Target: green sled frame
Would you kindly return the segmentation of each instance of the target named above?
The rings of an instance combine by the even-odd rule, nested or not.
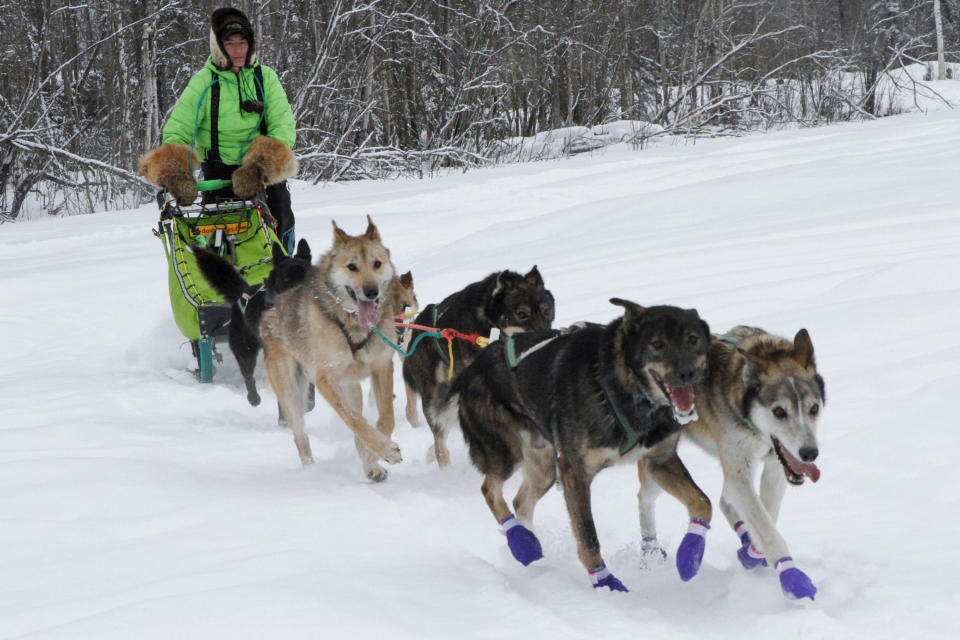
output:
[[[206,281],[199,269],[192,248],[200,246],[212,250],[230,261],[249,285],[260,285],[272,271],[272,245],[279,244],[274,221],[262,199],[238,200],[221,200],[215,203],[180,206],[167,192],[161,191],[157,197],[160,208],[160,218],[155,235],[161,239],[168,264],[168,290],[175,323],[184,337],[189,340],[198,365],[197,376],[201,382],[212,382],[215,370],[214,362],[223,362],[216,346],[226,338],[232,313],[231,305]],[[230,186],[230,181],[210,180],[198,182],[198,190],[206,192]]]

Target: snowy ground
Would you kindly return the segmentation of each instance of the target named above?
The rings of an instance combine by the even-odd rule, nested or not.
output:
[[[700,575],[683,584],[671,563],[645,571],[640,562],[635,469],[623,466],[601,473],[594,485],[594,512],[605,557],[630,594],[593,591],[580,565],[560,492],[552,491],[541,501],[535,523],[547,557],[526,568],[514,561],[485,505],[460,437],[452,436],[453,467],[443,473],[425,459],[430,433],[405,424],[399,399],[397,439],[405,457],[383,485],[364,481],[349,431],[325,404],[307,416],[317,465],[302,470],[290,435],[277,427],[273,394],[251,409],[229,350],[213,384],[198,384],[187,371],[191,352],[172,322],[161,242],[151,236],[156,207],[0,226],[0,638],[526,638],[955,638],[960,558],[955,542],[959,503],[954,460],[960,446],[950,395],[960,387],[960,113],[946,110],[861,123],[683,145],[666,141],[639,152],[619,144],[591,156],[482,170],[433,179],[314,186],[294,183],[298,230],[319,254],[331,244],[331,218],[352,234],[363,230],[368,212],[377,223],[399,270],[412,269],[421,303],[432,302],[495,270],[539,267],[557,300],[558,324],[615,317],[610,296],[695,307],[716,331],[747,322],[788,336],[805,326],[812,336],[829,397],[821,423],[821,482],[789,489],[779,523],[797,562],[820,588],[815,603],[785,600],[773,572],[746,573],[735,559],[737,541],[717,511]],[[666,495],[657,503],[661,539],[672,553],[687,527],[684,509]],[[721,485],[718,464],[685,445],[680,451],[697,482],[716,500]]]

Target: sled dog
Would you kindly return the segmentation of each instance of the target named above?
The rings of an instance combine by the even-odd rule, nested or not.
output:
[[[395,277],[391,285],[392,306],[397,316],[416,314],[419,310],[419,304],[414,291],[412,272],[408,271],[398,277]],[[410,333],[405,327],[396,327],[396,334],[397,342],[401,348],[405,350],[409,347]]]
[[[395,274],[389,251],[382,242],[378,229],[368,216],[368,227],[362,235],[350,236],[333,222],[333,245],[308,272],[303,283],[277,296],[275,307],[264,312],[260,326],[268,382],[277,395],[283,417],[291,429],[302,464],[307,465],[313,462],[309,441],[304,429],[304,401],[307,379],[314,380],[317,390],[353,432],[365,475],[377,482],[386,480],[387,472],[377,461],[381,459],[393,464],[402,461],[399,446],[390,439],[394,426],[393,403],[393,349],[377,335],[394,336],[394,297],[391,293]],[[375,429],[363,418],[361,380],[371,378],[378,414]]]
[[[708,374],[698,383],[696,392],[698,419],[685,427],[683,435],[720,460],[724,476],[719,508],[741,539],[738,557],[745,568],[751,569],[773,558],[785,596],[793,598],[814,597],[816,589],[811,580],[794,565],[785,541],[777,529],[776,522],[787,484],[802,485],[806,476],[816,483],[821,473],[813,462],[818,456],[817,423],[825,398],[824,380],[817,372],[811,338],[805,329],[799,330],[792,341],[752,327],[739,326],[722,336],[713,336],[708,353]],[[653,508],[658,480],[641,468],[640,516],[643,536],[656,536]],[[754,486],[754,470],[762,468],[758,492]]]
[[[554,317],[554,300],[535,265],[526,275],[507,270],[493,273],[447,297],[438,304],[429,304],[414,320],[415,324],[438,328],[451,328],[467,334],[474,333],[488,339],[494,327],[501,330],[511,327],[536,330],[549,329]],[[449,460],[445,427],[437,418],[437,407],[447,392],[449,380],[459,374],[481,352],[481,347],[463,340],[454,340],[452,344],[452,374],[447,342],[435,339],[425,339],[404,361],[402,369],[407,398],[406,417],[412,426],[417,426],[416,397],[420,396],[424,415],[434,437],[434,443],[427,455],[434,457],[440,467],[448,466]],[[414,340],[421,331],[413,330],[410,337]]]
[[[266,280],[260,285],[248,285],[231,263],[210,250],[198,247],[195,251],[198,267],[206,280],[232,305],[228,336],[228,344],[238,363],[246,387],[248,403],[256,407],[261,401],[254,377],[256,362],[261,347],[259,323],[264,311],[273,305],[276,295],[302,282],[311,264],[311,250],[305,239],[300,239],[294,256],[286,256],[280,246],[275,243],[272,250],[273,269]]]
[[[703,534],[712,516],[710,501],[692,480],[676,452],[681,423],[694,415],[695,386],[705,372],[709,330],[696,311],[667,306],[644,307],[615,297],[611,302],[625,308],[624,314],[606,325],[589,324],[572,330],[512,334],[490,345],[452,384],[447,402],[439,408],[442,419],[461,426],[473,464],[485,475],[481,490],[492,513],[501,526],[513,556],[524,565],[543,557],[540,543],[530,528],[536,503],[559,477],[580,556],[594,586],[626,591],[624,585],[608,571],[602,557],[591,509],[590,485],[597,472],[616,463],[643,461],[646,472],[687,507],[692,523],[678,553],[678,569],[685,580],[698,570],[703,550]],[[503,485],[519,467],[524,479],[513,501],[514,515],[503,498]]]
[[[392,304],[396,314],[394,319],[406,321],[405,316],[416,315],[419,310],[419,305],[413,287],[412,273],[408,271],[400,276],[394,278],[391,287]],[[410,333],[406,327],[396,325],[396,343],[404,353],[409,349]],[[375,395],[371,387],[368,397],[368,404],[375,406]]]

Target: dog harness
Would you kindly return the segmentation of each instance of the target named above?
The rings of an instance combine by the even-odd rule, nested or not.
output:
[[[568,328],[529,332],[522,332],[506,335],[501,339],[504,343],[504,354],[511,371],[515,371],[524,358],[560,337],[567,335],[587,325],[579,323]],[[624,436],[624,440],[619,449],[619,455],[624,455],[639,444],[642,438],[640,432],[632,426],[626,417],[608,384],[602,378],[598,378],[598,382]],[[532,339],[531,344],[521,344]],[[547,438],[553,440],[547,433]]]
[[[602,377],[598,377],[598,381],[619,425],[624,433],[624,440],[619,449],[619,455],[623,456],[640,443],[641,435],[629,422],[620,407],[612,391],[607,383]]]
[[[256,290],[251,293],[246,291],[237,299],[236,303],[242,313],[246,314],[246,308],[253,299],[262,294],[264,295],[264,310],[275,307],[275,294],[272,290],[266,289],[265,284],[260,284]]]

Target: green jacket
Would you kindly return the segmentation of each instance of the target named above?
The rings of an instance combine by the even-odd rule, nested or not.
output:
[[[260,114],[244,112],[240,107],[242,100],[257,100],[256,81],[252,66],[243,68],[237,73],[217,69],[209,57],[205,66],[190,79],[163,128],[162,143],[194,144],[201,161],[205,161],[211,145],[211,120],[210,115],[211,93],[214,76],[218,79],[220,86],[218,126],[220,159],[226,165],[239,165],[252,140],[260,134]],[[292,148],[296,137],[296,124],[284,90],[275,71],[261,64],[263,78],[264,112],[268,135]]]

